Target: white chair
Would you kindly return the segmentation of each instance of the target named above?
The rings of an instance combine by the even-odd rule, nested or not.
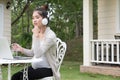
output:
[[[57,38],[57,42],[56,40],[57,44],[56,57],[57,57],[56,60],[56,62],[58,66],[58,71],[59,71],[64,58],[67,46],[65,42],[61,41],[61,39]],[[54,80],[54,79],[53,75],[52,77],[47,77],[40,79],[36,79],[39,80]],[[23,80],[29,80],[26,78],[27,74],[27,70],[24,70],[24,74],[26,75],[23,75]]]

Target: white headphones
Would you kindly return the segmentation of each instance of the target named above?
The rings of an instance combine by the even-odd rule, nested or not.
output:
[[[43,18],[42,21],[42,22],[43,25],[47,25],[48,23],[48,19],[47,18]]]

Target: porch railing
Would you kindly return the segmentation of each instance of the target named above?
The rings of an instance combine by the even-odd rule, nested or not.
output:
[[[120,64],[120,40],[92,40],[91,43],[91,47],[92,45],[91,50],[92,51],[91,58],[91,62],[97,63],[101,63],[114,64]]]

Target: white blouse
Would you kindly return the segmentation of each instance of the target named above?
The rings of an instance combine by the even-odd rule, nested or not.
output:
[[[56,36],[54,32],[49,28],[51,27],[47,27],[45,33],[44,37],[41,41],[39,38],[34,37],[34,36],[33,34],[32,41],[32,47],[29,51],[29,49],[23,49],[23,53],[27,55],[28,56],[33,56],[33,58],[38,59],[38,61],[34,61],[32,62],[32,66],[33,68],[46,67],[51,67],[53,72],[53,74],[55,78],[55,80],[60,80],[60,74],[57,70],[58,67],[56,61]]]

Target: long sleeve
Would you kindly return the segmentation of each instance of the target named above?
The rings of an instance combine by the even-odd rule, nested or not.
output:
[[[34,43],[33,35],[32,38],[32,45],[31,49],[29,49],[23,48],[23,54],[24,54],[28,56],[34,56],[34,54],[33,50],[34,46],[33,41]]]
[[[24,54],[28,56],[34,56],[33,51],[32,49],[25,49],[24,47],[23,51],[23,55]]]

